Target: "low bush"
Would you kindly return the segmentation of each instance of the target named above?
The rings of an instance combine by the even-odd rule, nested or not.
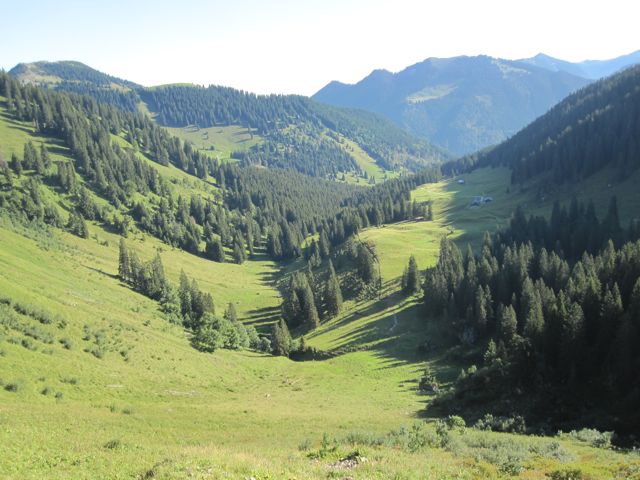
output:
[[[112,450],[118,449],[122,447],[123,445],[120,439],[113,439],[111,440],[110,440],[104,444],[104,448]]]
[[[569,437],[582,442],[589,443],[592,447],[607,449],[611,447],[613,436],[613,432],[601,432],[595,429],[585,428],[577,431],[573,430],[565,435]],[[565,436],[561,431],[558,436]]]
[[[580,469],[571,469],[569,470],[556,470],[546,475],[552,480],[582,480],[584,477]]]
[[[523,417],[519,415],[508,417],[498,416],[494,416],[490,414],[486,414],[474,424],[474,428],[480,430],[501,432],[514,433],[526,433],[526,423]]]
[[[22,390],[22,384],[18,382],[9,382],[4,385],[4,390],[8,392],[16,393]]]

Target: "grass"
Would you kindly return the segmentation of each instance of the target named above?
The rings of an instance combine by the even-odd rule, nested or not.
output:
[[[201,128],[194,126],[189,126],[180,128],[167,128],[169,132],[176,136],[192,143],[202,152],[205,153],[213,158],[217,158],[222,161],[231,159],[231,154],[235,151],[244,151],[248,150],[253,146],[262,142],[262,138],[254,132],[250,132],[247,128],[239,126],[217,126],[205,128]]]

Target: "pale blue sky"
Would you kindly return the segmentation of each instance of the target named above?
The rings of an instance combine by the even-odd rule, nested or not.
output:
[[[102,71],[146,85],[179,82],[226,85],[261,93],[291,93],[312,94],[331,80],[355,82],[377,67],[396,71],[431,56],[441,57],[483,54],[513,59],[531,56],[541,51],[567,60],[600,59],[609,58],[640,49],[637,27],[640,9],[633,0],[583,1],[431,0],[326,0],[322,1],[190,0],[157,1],[89,0],[15,0],[2,2],[2,40],[0,44],[0,67],[7,69],[22,61],[51,60],[78,60]]]

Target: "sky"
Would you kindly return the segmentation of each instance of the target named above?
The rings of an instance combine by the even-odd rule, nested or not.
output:
[[[555,0],[392,0],[325,0],[319,1],[291,0],[172,0],[107,0],[9,1],[2,8],[2,40],[0,44],[0,68],[8,70],[20,62],[43,60],[78,60],[104,72],[148,86],[178,82],[224,85],[260,93],[292,93],[311,95],[333,79],[353,84],[375,69],[382,68],[395,72],[427,58],[483,54],[510,59],[526,58],[541,52],[570,61],[611,58],[640,49],[640,37],[637,26],[640,10],[640,3],[633,0],[581,1]]]

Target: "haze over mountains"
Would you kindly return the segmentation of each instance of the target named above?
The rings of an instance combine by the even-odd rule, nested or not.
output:
[[[499,142],[512,135],[572,92],[601,77],[640,61],[640,51],[629,55],[606,61],[565,62],[542,54],[532,58],[516,61],[493,58],[488,56],[443,58],[430,58],[396,73],[377,69],[358,83],[350,85],[335,81],[327,85],[311,98],[334,105],[361,108],[384,115],[412,134],[423,137],[455,154],[465,154]]]

